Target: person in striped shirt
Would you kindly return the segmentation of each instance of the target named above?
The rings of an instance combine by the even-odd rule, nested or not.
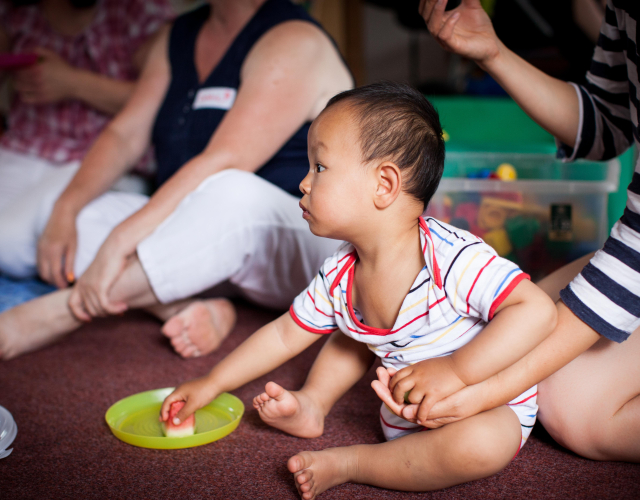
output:
[[[441,179],[444,161],[444,142],[437,112],[422,95],[404,84],[379,83],[341,93],[331,99],[309,131],[310,171],[300,185],[302,215],[315,235],[345,241],[334,255],[328,258],[309,287],[296,298],[288,313],[257,331],[203,378],[180,385],[163,403],[160,420],[167,421],[169,405],[179,400],[186,403],[173,422],[178,423],[225,391],[230,390],[273,370],[327,334],[330,357],[323,348],[322,362],[315,365],[310,379],[322,380],[322,394],[298,397],[270,382],[281,394],[255,397],[254,404],[264,421],[296,435],[301,435],[282,421],[302,423],[300,419],[339,396],[365,372],[375,357],[381,358],[378,386],[394,375],[393,391],[405,391],[410,402],[428,405],[465,387],[483,380],[516,362],[544,340],[555,326],[556,312],[552,302],[516,265],[500,257],[478,237],[431,218],[420,217]],[[332,486],[348,481],[401,490],[420,491],[438,489],[491,475],[505,467],[519,450],[534,424],[537,410],[535,385],[506,405],[435,430],[407,421],[392,411],[398,404],[382,405],[380,419],[387,442],[300,453],[289,459],[288,466],[303,499],[310,500]],[[286,414],[295,399],[298,416]]]
[[[429,418],[434,422],[451,422],[502,404],[532,385],[539,382],[540,420],[555,440],[580,455],[597,460],[640,461],[640,263],[640,164],[638,160],[627,194],[627,206],[602,249],[562,268],[538,283],[557,302],[558,324],[551,336],[521,361],[478,386],[469,387],[434,406]],[[447,0],[422,0],[420,8],[430,31],[439,43],[447,49],[474,60],[504,88],[531,118],[557,138],[559,156],[568,161],[578,158],[607,160],[640,143],[638,128],[640,99],[638,36],[640,2],[624,0],[607,0],[605,14],[586,85],[569,84],[546,75],[507,49],[496,36],[488,17],[477,0],[464,0],[456,9],[445,11]]]

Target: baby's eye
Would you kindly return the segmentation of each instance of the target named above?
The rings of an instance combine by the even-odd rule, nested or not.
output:
[[[316,166],[316,172],[320,173],[321,172],[327,169],[325,167],[319,163],[317,163]]]

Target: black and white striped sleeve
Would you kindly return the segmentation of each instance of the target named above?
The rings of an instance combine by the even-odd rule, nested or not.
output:
[[[640,18],[640,1],[608,0],[607,9],[586,86],[575,86],[580,102],[581,124],[574,148],[559,144],[559,155],[569,161],[579,157],[600,160],[613,158],[626,150],[634,140],[638,144],[638,63],[636,20]],[[599,333],[613,341],[621,342],[640,326],[640,163],[638,163],[628,190],[627,206],[622,217],[614,226],[604,246],[581,272],[560,294],[563,301],[578,317]]]
[[[634,78],[629,79],[627,53],[635,61],[636,47],[635,40],[629,40],[626,30],[621,30],[618,25],[618,17],[613,2],[609,1],[590,69],[586,76],[587,84],[583,86],[574,84],[580,103],[580,124],[574,148],[559,142],[558,156],[568,161],[580,158],[596,160],[608,160],[621,154],[633,143],[633,124],[631,119],[632,113],[637,111],[637,71]]]

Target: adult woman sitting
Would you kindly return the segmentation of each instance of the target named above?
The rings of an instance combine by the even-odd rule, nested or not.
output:
[[[75,286],[26,303],[0,315],[0,356],[8,358],[47,343],[93,317],[116,314],[133,307],[145,307],[166,322],[163,330],[182,357],[205,354],[215,348],[234,326],[235,312],[226,298],[194,302],[183,300],[229,279],[248,298],[267,307],[286,307],[338,243],[312,236],[300,214],[296,195],[299,183],[308,170],[306,139],[308,126],[332,95],[352,86],[352,78],[330,39],[303,11],[286,0],[211,0],[208,4],[177,19],[173,26],[160,34],[130,101],[95,143],[72,182],[58,200],[43,236],[46,257],[38,264],[43,271],[80,276]],[[138,194],[104,193],[115,178],[141,155],[152,137],[156,149],[159,190],[149,199]],[[78,247],[74,253],[76,224]]]
[[[429,427],[445,424],[503,404],[519,394],[517,390],[538,383],[539,418],[551,435],[562,445],[583,456],[597,460],[640,461],[640,245],[640,161],[628,189],[627,209],[615,225],[603,249],[566,266],[538,283],[558,304],[558,325],[552,334],[529,354],[507,369],[484,382],[464,389],[435,405],[429,415]],[[497,38],[488,17],[477,0],[465,0],[455,9],[445,12],[446,0],[421,0],[421,11],[431,32],[443,47],[474,60],[493,77],[533,119],[558,139],[560,156],[571,160],[581,157],[602,160],[617,156],[634,143],[638,146],[639,94],[637,63],[638,34],[635,28],[640,16],[637,3],[609,0],[586,86],[569,84],[548,76],[509,51]]]

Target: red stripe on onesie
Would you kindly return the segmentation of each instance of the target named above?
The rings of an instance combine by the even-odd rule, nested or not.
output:
[[[289,310],[290,315],[296,324],[305,330],[315,334],[328,334],[332,333],[339,328],[338,327],[328,330],[323,330],[317,329],[310,327],[301,321],[297,316],[294,310],[293,303]]]
[[[470,307],[469,302],[469,298],[474,288],[477,281],[484,270],[495,258],[495,256],[492,256],[490,260],[483,266],[477,275],[470,289],[466,298],[467,306],[467,315],[469,312]]]
[[[503,291],[494,301],[490,309],[488,317],[489,320],[493,319],[496,310],[520,282],[525,279],[530,279],[529,275],[525,273],[521,273],[513,279],[509,285]]]

